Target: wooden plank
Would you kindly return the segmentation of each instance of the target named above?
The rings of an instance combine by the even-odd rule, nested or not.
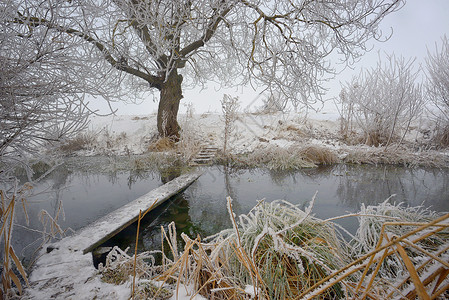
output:
[[[64,247],[76,251],[82,250],[84,254],[88,253],[115,235],[138,219],[139,211],[146,211],[155,202],[153,209],[163,203],[171,197],[182,191],[202,175],[204,171],[198,170],[182,175],[140,197],[112,212],[102,218],[80,230],[72,236],[65,238],[58,243],[55,247]]]

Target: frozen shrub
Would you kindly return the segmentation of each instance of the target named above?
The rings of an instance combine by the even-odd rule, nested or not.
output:
[[[184,160],[188,161],[194,157],[200,150],[204,140],[201,134],[198,129],[198,125],[195,121],[194,116],[194,112],[193,103],[186,104],[186,112],[184,117],[181,121],[181,135],[179,140],[176,144],[176,149],[178,153],[182,156]]]
[[[75,137],[66,141],[60,146],[60,150],[68,154],[81,150],[86,150],[91,148],[96,143],[96,139],[94,135],[90,133],[80,133]]]
[[[361,131],[365,144],[372,146],[388,145],[395,141],[402,142],[405,135],[409,130],[411,122],[416,118],[418,113],[422,110],[424,103],[421,84],[415,83],[419,73],[413,70],[413,60],[406,61],[402,58],[398,59],[391,55],[385,65],[379,63],[377,67],[370,70],[363,71],[350,82],[345,84],[340,94],[339,101],[341,105],[341,134],[347,138],[351,135],[354,129]]]
[[[427,71],[428,79],[426,87],[427,93],[433,106],[437,108],[435,113],[436,119],[436,131],[433,137],[433,142],[439,146],[448,147],[449,145],[449,44],[448,40],[445,36],[442,40],[441,50],[437,50],[435,54],[428,53],[427,64]]]
[[[228,151],[229,141],[233,132],[235,129],[235,122],[237,119],[237,112],[239,105],[238,97],[232,97],[225,94],[221,102],[223,115],[224,127],[223,153],[226,157],[228,155]]]

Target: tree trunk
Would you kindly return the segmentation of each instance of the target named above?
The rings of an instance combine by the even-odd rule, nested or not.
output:
[[[178,140],[180,136],[180,127],[177,121],[177,117],[180,101],[183,98],[181,84],[183,79],[182,75],[178,74],[175,68],[170,74],[167,80],[162,85],[160,92],[160,99],[158,108],[157,123],[158,132],[161,137],[169,137]]]

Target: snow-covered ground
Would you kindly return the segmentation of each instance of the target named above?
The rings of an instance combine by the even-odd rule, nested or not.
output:
[[[316,115],[317,119],[308,119],[298,114],[289,114],[276,113],[272,114],[238,114],[234,123],[235,127],[231,135],[229,148],[232,153],[237,154],[251,152],[258,148],[262,148],[268,145],[273,145],[284,148],[307,140],[312,143],[321,144],[335,145],[338,138],[339,125],[337,120],[325,120],[323,115]],[[106,117],[94,116],[87,131],[97,138],[97,144],[94,149],[84,152],[79,152],[78,155],[100,154],[107,151],[122,155],[130,153],[141,154],[148,150],[148,143],[157,135],[156,126],[156,115],[134,116],[111,116]],[[178,119],[184,134],[206,143],[219,147],[223,146],[224,125],[223,116],[212,113],[179,115]]]
[[[125,300],[130,299],[132,288],[132,278],[123,284],[117,285],[104,282],[92,262],[92,256],[90,253],[83,255],[81,251],[75,251],[63,247],[56,249],[47,254],[43,255],[39,260],[33,272],[30,277],[31,287],[26,289],[23,299],[59,299],[82,300],[94,299]],[[195,300],[206,299],[198,295],[192,298],[192,287],[181,285],[177,292],[170,299],[176,299],[181,300],[190,299]]]
[[[283,148],[288,148],[294,145],[312,145],[325,146],[335,150],[339,150],[347,146],[341,142],[341,135],[339,134],[340,124],[335,115],[314,114],[307,116],[292,113],[286,114],[281,113],[263,114],[242,113],[237,115],[229,143],[228,149],[234,154],[248,153],[258,149],[263,149],[271,146]],[[76,155],[117,154],[115,155],[141,154],[147,152],[149,144],[154,141],[157,135],[156,126],[156,114],[137,116],[110,116],[104,117],[96,116],[92,118],[86,133],[95,139],[94,143],[86,150],[78,151]],[[204,144],[213,145],[219,148],[223,146],[224,125],[223,116],[213,113],[205,113],[201,114],[185,114],[177,117],[183,131],[181,136],[194,139]],[[425,133],[429,126],[424,122],[418,122],[407,135],[405,141],[411,143],[425,142]]]

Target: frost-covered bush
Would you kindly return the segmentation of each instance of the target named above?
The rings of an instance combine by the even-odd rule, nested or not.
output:
[[[361,131],[364,143],[371,146],[388,145],[394,141],[401,142],[410,127],[411,122],[415,119],[423,107],[424,103],[421,84],[416,83],[418,72],[414,71],[412,59],[407,61],[401,58],[390,56],[385,64],[379,63],[375,68],[363,71],[343,86],[339,99],[341,107],[341,128],[343,137],[348,138],[354,132]]]
[[[262,281],[258,284],[264,299],[292,299],[299,295],[301,291],[314,284],[334,270],[339,269],[347,263],[344,249],[343,240],[330,222],[324,222],[310,215],[311,205],[304,211],[297,206],[284,201],[280,200],[269,203],[262,202],[246,215],[240,216],[238,222],[234,222],[234,229],[223,231],[212,238],[211,243],[217,245],[211,253],[211,259],[215,261],[226,261],[226,274],[243,286],[254,283],[254,274],[258,274]],[[324,294],[330,298],[341,298],[343,294],[340,285],[336,285]],[[250,258],[253,263],[251,269],[243,263],[242,251],[236,250],[241,248]]]
[[[232,199],[228,197],[228,209],[233,226],[205,239],[198,237],[194,240],[182,234],[186,243],[184,251],[159,278],[165,282],[170,278],[177,277],[180,282],[193,285],[196,292],[209,299],[359,299],[365,292],[374,299],[394,299],[407,294],[411,300],[418,293],[425,294],[419,286],[426,285],[428,296],[434,299],[446,291],[449,280],[446,270],[449,244],[448,222],[449,214],[443,215],[418,207],[390,204],[388,200],[376,206],[363,207],[359,213],[322,220],[312,217],[311,212],[314,201],[304,210],[286,201],[260,202],[247,214],[236,217],[232,208]],[[360,228],[355,236],[347,232],[350,242],[338,231],[345,229],[332,222],[339,218],[359,216]]]
[[[234,97],[225,94],[221,101],[223,116],[222,116],[224,124],[223,141],[223,153],[226,157],[229,151],[228,147],[230,142],[231,137],[235,130],[235,123],[238,117],[237,113],[239,106],[239,102],[238,97]]]
[[[436,51],[434,54],[429,53],[426,61],[427,63],[427,71],[428,79],[426,87],[426,90],[432,104],[437,108],[436,114],[436,131],[433,137],[435,143],[441,146],[448,147],[449,145],[449,42],[446,36],[442,40],[441,49]]]
[[[374,206],[366,206],[362,204],[359,216],[359,225],[355,237],[352,241],[353,248],[353,257],[359,257],[377,248],[382,231],[385,222],[395,222],[399,224],[406,222],[412,222],[424,224],[430,222],[438,217],[438,214],[425,208],[420,206],[412,207],[408,207],[401,203],[396,205],[389,202],[391,197],[382,203]],[[402,259],[395,255],[391,255],[383,262],[380,272],[382,276],[395,279],[404,271]],[[423,240],[418,244],[425,249],[430,250],[434,250],[444,243],[444,236],[433,235],[432,237]],[[399,225],[395,226],[388,226],[387,231],[389,236],[394,236],[399,237],[415,229],[416,226]],[[422,257],[412,249],[408,253],[412,260],[416,257],[415,263],[419,261]]]

